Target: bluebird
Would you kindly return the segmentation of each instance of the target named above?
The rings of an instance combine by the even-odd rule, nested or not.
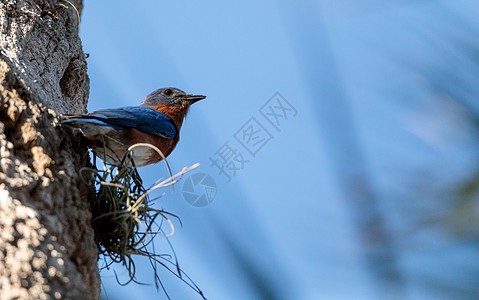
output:
[[[157,147],[166,158],[175,148],[179,140],[179,134],[183,121],[186,116],[191,104],[206,98],[206,96],[188,94],[179,89],[170,87],[156,90],[145,97],[139,106],[131,106],[112,109],[99,110],[88,114],[76,115],[63,115],[62,123],[79,128],[86,139],[89,147],[103,160],[111,164],[118,164],[126,155],[130,146],[139,143],[147,143]],[[163,159],[153,148],[143,146],[132,149],[134,163],[138,167],[156,163]]]

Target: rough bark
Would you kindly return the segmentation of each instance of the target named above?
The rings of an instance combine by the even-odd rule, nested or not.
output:
[[[0,299],[95,299],[99,297],[100,279],[97,264],[98,255],[90,222],[91,214],[87,198],[87,188],[79,176],[79,169],[86,164],[87,157],[68,131],[59,126],[56,113],[85,113],[88,98],[89,80],[86,73],[86,63],[78,32],[78,19],[75,11],[68,2],[56,0],[0,0],[0,232]],[[83,2],[71,0],[80,12]]]

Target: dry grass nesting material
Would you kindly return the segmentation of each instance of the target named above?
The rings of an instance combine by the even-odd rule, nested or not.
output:
[[[166,239],[174,233],[174,227],[171,219],[176,219],[181,226],[181,221],[176,215],[166,211],[153,208],[151,204],[154,199],[150,199],[149,194],[157,189],[174,185],[181,177],[185,173],[197,167],[199,164],[184,168],[175,175],[170,172],[169,178],[157,180],[149,189],[144,187],[131,155],[127,155],[118,165],[103,164],[103,169],[99,170],[95,167],[82,169],[83,178],[88,177],[89,186],[91,187],[90,202],[93,217],[92,223],[99,252],[104,258],[106,269],[114,263],[121,263],[128,272],[129,280],[125,283],[118,283],[125,285],[132,281],[138,283],[135,279],[135,264],[133,259],[135,255],[144,256],[149,259],[154,271],[155,285],[162,288],[166,292],[157,271],[157,266],[160,265],[179,278],[201,295],[205,299],[201,291],[187,275],[181,270],[173,248],[169,242],[171,254],[157,254],[152,241],[158,234]],[[163,226],[168,224],[168,233],[164,232]],[[130,147],[131,151],[138,144]],[[159,151],[156,147],[146,144]],[[170,169],[165,159],[168,170]]]

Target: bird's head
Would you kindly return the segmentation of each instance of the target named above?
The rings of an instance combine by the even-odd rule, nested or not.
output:
[[[187,108],[192,104],[198,101],[206,98],[206,96],[200,95],[194,95],[186,93],[179,89],[171,87],[163,88],[154,91],[145,97],[142,102],[141,105],[153,107],[156,107],[160,105],[176,106],[180,107]]]
[[[186,116],[188,112],[190,105],[202,99],[206,98],[206,96],[200,95],[194,95],[186,93],[179,89],[171,87],[156,90],[144,98],[140,105],[147,106],[151,107],[161,112],[171,118],[175,123],[178,129],[181,127],[183,120]]]

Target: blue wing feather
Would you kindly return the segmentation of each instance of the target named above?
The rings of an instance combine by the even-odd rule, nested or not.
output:
[[[82,116],[85,118],[90,118],[100,120],[113,125],[131,127],[149,133],[158,134],[166,138],[174,138],[177,134],[177,129],[171,118],[160,112],[152,108],[144,106],[130,106],[120,108],[99,110],[87,115]]]

